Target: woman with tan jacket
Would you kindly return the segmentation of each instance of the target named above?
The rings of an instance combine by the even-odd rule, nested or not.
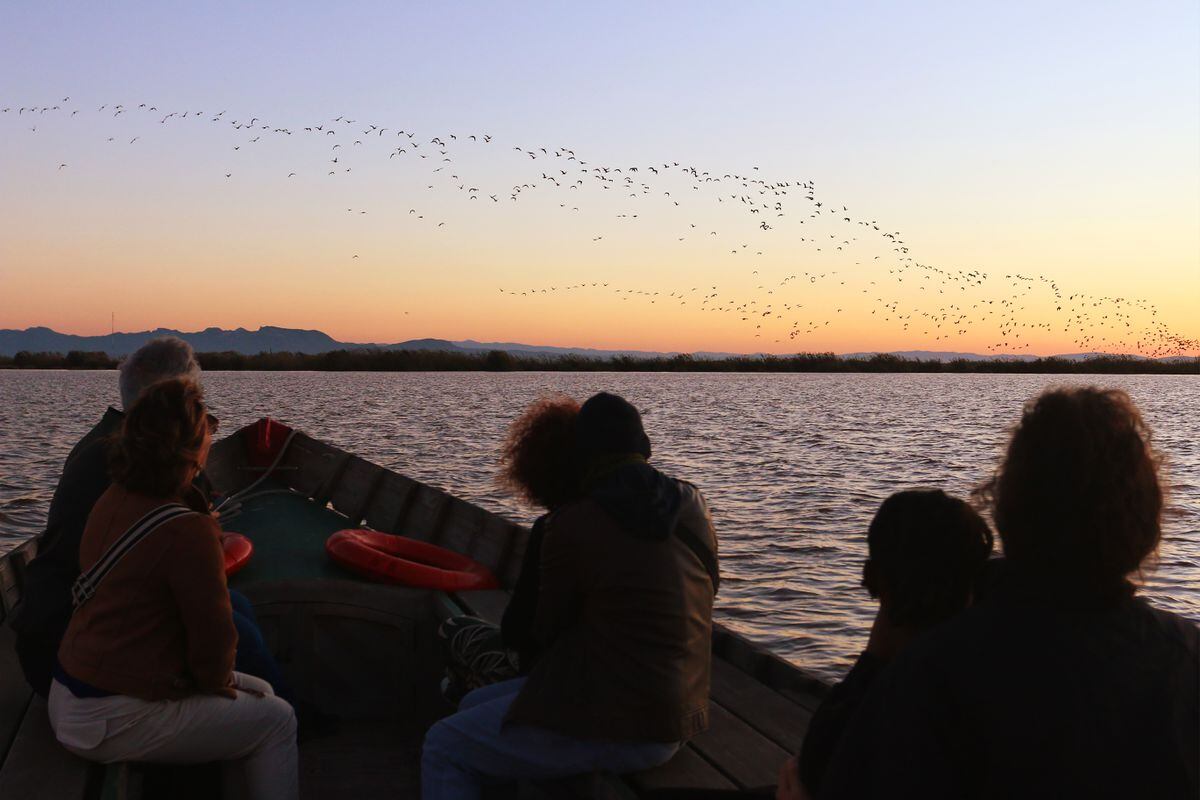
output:
[[[129,760],[169,763],[224,762],[225,797],[292,798],[299,796],[295,717],[289,704],[275,696],[266,682],[232,670],[237,640],[224,573],[219,526],[190,484],[196,473],[203,468],[211,442],[210,424],[199,386],[188,380],[171,380],[149,387],[129,411],[113,446],[112,484],[91,511],[80,547],[81,577],[73,590],[76,608],[62,644],[49,699],[50,720],[60,743],[84,758],[105,763]]]

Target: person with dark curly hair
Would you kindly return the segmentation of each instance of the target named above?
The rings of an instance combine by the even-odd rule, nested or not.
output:
[[[499,627],[478,618],[459,616],[444,621],[439,632],[449,647],[449,664],[442,694],[456,704],[465,692],[530,672],[540,650],[533,631],[538,593],[541,547],[547,514],[543,514],[532,525],[518,578]],[[549,395],[536,400],[510,425],[501,453],[501,471],[497,482],[529,504],[552,512],[578,496],[580,480],[575,430],[580,404],[567,395]]]
[[[716,537],[706,505],[696,486],[668,477],[649,465],[650,444],[637,409],[621,397],[601,392],[581,405],[574,421],[573,455],[561,464],[580,479],[577,493],[569,480],[554,484],[572,491],[551,492],[558,506],[546,517],[538,562],[537,595],[529,634],[541,649],[529,675],[475,689],[462,699],[458,712],[436,723],[425,736],[421,772],[423,800],[476,800],[487,783],[525,779],[550,779],[604,770],[623,774],[665,764],[684,741],[708,728],[712,605],[719,581]],[[542,458],[529,463],[518,457],[510,461],[515,475],[555,475]]]
[[[72,588],[74,611],[59,650],[47,709],[57,740],[78,756],[97,762],[142,761],[174,764],[223,762],[227,797],[292,798],[299,796],[295,712],[265,681],[233,670],[237,637],[225,574],[219,527],[204,496],[191,484],[205,464],[212,439],[212,422],[198,385],[191,380],[166,380],[145,389],[127,413],[110,451],[112,483],[92,508],[80,545],[81,574]]]
[[[1105,797],[1186,798],[1200,797],[1200,634],[1195,623],[1150,605],[1137,594],[1136,580],[1153,557],[1160,541],[1164,494],[1149,429],[1125,392],[1087,387],[1048,390],[1027,404],[994,477],[980,488],[979,497],[989,506],[1006,556],[986,592],[974,606],[913,644],[885,671],[855,717],[827,773],[819,798]]]

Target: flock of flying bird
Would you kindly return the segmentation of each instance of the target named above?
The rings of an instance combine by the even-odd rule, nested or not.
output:
[[[377,170],[398,159],[416,166],[422,179],[412,185],[419,192],[455,190],[468,205],[512,204],[533,196],[553,195],[559,209],[573,215],[603,192],[597,207],[611,206],[617,199],[626,210],[614,216],[623,223],[678,217],[703,202],[711,205],[699,218],[708,220],[716,210],[722,230],[690,221],[670,235],[674,240],[698,242],[728,255],[731,290],[709,280],[666,291],[596,280],[564,285],[498,289],[512,301],[581,292],[603,292],[622,302],[670,305],[698,313],[722,315],[763,339],[790,344],[856,315],[882,319],[900,333],[944,343],[980,330],[987,332],[987,351],[1000,354],[1028,347],[1033,339],[1066,335],[1083,352],[1132,352],[1153,357],[1177,355],[1200,349],[1200,340],[1179,335],[1158,318],[1158,310],[1146,300],[1065,291],[1055,279],[1043,274],[992,274],[979,270],[945,269],[918,261],[901,235],[817,195],[814,180],[768,180],[757,166],[737,172],[710,171],[673,160],[622,166],[590,162],[566,146],[503,145],[486,132],[433,135],[339,116],[307,125],[282,127],[255,116],[235,118],[226,111],[167,110],[154,103],[110,104],[81,108],[67,97],[54,104],[0,107],[0,124],[14,119],[36,134],[40,125],[66,118],[154,121],[159,125],[215,125],[236,137],[231,152],[240,156],[281,137],[307,137],[327,145],[325,162],[306,171],[334,179],[365,163]],[[506,188],[478,186],[460,174],[463,155],[495,157],[501,150],[524,163],[528,176]],[[835,262],[839,270],[815,266],[766,279],[761,261],[786,227],[791,257],[811,264]],[[119,138],[110,124],[102,134],[108,143],[136,145],[145,133]],[[423,223],[428,219],[419,202],[405,215]],[[449,221],[430,216],[426,224],[443,229]],[[345,214],[367,215],[369,208],[348,207]],[[589,237],[593,245],[606,239],[602,231]],[[233,180],[237,172],[230,168],[223,177]],[[302,173],[289,170],[287,180]]]

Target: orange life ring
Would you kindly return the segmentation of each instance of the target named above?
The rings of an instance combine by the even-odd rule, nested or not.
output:
[[[231,576],[245,567],[253,554],[254,549],[251,540],[241,534],[233,533],[222,533],[222,545],[224,556],[224,565],[226,576]]]
[[[347,529],[332,534],[326,542],[325,549],[330,558],[348,569],[377,581],[447,591],[467,591],[499,588],[499,582],[487,568],[464,555],[415,539],[371,530]]]

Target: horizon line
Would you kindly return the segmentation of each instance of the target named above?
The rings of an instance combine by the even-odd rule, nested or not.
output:
[[[963,350],[935,350],[924,348],[869,349],[840,352],[833,350],[798,350],[775,354],[766,351],[744,352],[712,350],[662,350],[624,347],[602,347],[587,345],[538,344],[526,342],[486,340],[471,338],[455,339],[433,336],[415,337],[393,342],[368,342],[340,340],[318,328],[295,328],[261,323],[257,328],[208,326],[194,331],[160,326],[156,328],[132,331],[112,331],[100,334],[72,333],[61,331],[46,325],[35,325],[24,328],[0,328],[0,333],[24,333],[40,330],[48,331],[56,335],[98,339],[120,336],[131,336],[161,333],[188,336],[212,332],[257,334],[268,328],[279,331],[320,334],[336,344],[358,347],[393,347],[411,342],[430,341],[446,342],[455,345],[467,343],[484,346],[531,348],[546,348],[560,350],[591,351],[610,354],[679,355],[709,354],[724,357],[748,357],[832,354],[841,357],[905,354],[960,355],[987,359],[998,358],[1036,358],[1045,359],[1069,356],[1099,356],[1144,358],[1154,360],[1169,358],[1200,358],[1200,353],[1183,353],[1172,356],[1146,356],[1135,353],[1120,353],[1103,351],[1039,353],[1029,351],[986,354]],[[260,354],[272,352],[264,349]]]

